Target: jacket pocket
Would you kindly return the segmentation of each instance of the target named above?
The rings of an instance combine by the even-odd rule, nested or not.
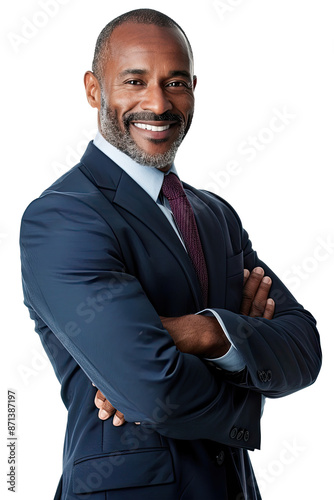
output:
[[[73,490],[75,494],[82,494],[115,489],[163,484],[174,482],[174,475],[172,459],[170,452],[168,448],[161,448],[147,449],[122,452],[116,452],[105,454],[96,455],[79,459],[74,462],[73,471]]]

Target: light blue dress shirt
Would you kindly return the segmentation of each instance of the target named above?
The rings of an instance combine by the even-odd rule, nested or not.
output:
[[[94,140],[94,145],[120,167],[152,198],[162,211],[179,237],[184,248],[186,248],[176,225],[167,199],[163,196],[163,203],[161,203],[159,196],[164,178],[164,172],[149,166],[139,164],[127,155],[116,148],[104,139],[102,135],[98,132]],[[240,371],[246,366],[241,355],[232,343],[225,326],[219,315],[214,310],[206,309],[197,313],[215,317],[219,323],[225,334],[231,343],[229,351],[223,357],[207,360],[219,367],[229,371]],[[174,163],[168,173],[172,172],[177,174]]]

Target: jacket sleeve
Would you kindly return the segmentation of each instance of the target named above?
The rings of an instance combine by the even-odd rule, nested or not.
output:
[[[215,309],[223,321],[235,346],[241,354],[247,367],[239,373],[230,374],[225,372],[226,378],[241,387],[246,387],[259,392],[268,397],[281,397],[307,387],[315,381],[321,366],[321,353],[320,342],[315,319],[296,300],[285,286],[266,264],[259,259],[251,244],[246,231],[242,229],[239,217],[234,213],[239,225],[244,259],[244,267],[251,270],[258,266],[264,267],[265,274],[272,279],[270,295],[275,301],[275,313],[273,319],[253,318],[222,309]]]
[[[50,192],[31,204],[24,214],[21,229],[21,252],[23,285],[26,304],[42,319],[90,379],[116,408],[122,411],[129,422],[139,421],[166,436],[182,439],[211,439],[226,444],[237,445],[230,438],[231,428],[246,427],[250,430],[248,443],[236,443],[251,449],[259,447],[260,439],[259,425],[261,406],[259,394],[223,381],[215,372],[197,357],[179,352],[135,277],[127,273],[117,239],[110,226],[89,204],[89,194],[78,197],[75,193],[62,193]]]

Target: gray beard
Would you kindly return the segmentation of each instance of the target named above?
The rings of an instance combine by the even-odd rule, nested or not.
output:
[[[117,113],[107,106],[103,95],[101,99],[100,120],[101,132],[103,136],[107,141],[118,149],[126,154],[139,164],[161,169],[168,166],[171,166],[175,158],[178,149],[186,134],[185,126],[179,115],[173,115],[168,112],[159,117],[149,112],[132,114],[125,117],[123,121],[124,127],[124,131],[120,128]],[[168,120],[172,121],[177,120],[180,122],[180,128],[179,135],[173,143],[168,151],[164,153],[151,155],[147,153],[138,146],[131,136],[129,130],[130,123],[133,119],[147,121],[159,121]],[[151,141],[155,143],[160,141]]]

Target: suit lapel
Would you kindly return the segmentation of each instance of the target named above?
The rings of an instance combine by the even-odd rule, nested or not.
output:
[[[170,251],[178,261],[186,276],[190,286],[195,304],[196,310],[203,308],[203,300],[201,296],[201,289],[194,268],[177,235],[161,210],[148,194],[124,171],[91,143],[90,143],[81,161],[84,166],[80,168],[99,188],[106,198],[113,204],[130,213],[139,221],[147,226],[162,242]]]
[[[113,201],[117,205],[121,207],[129,212],[148,227],[162,242],[170,251],[179,263],[187,277],[196,304],[196,308],[201,306],[201,289],[193,266],[176,233],[161,210],[148,194],[123,171],[118,188]],[[108,196],[107,191],[104,195]]]

